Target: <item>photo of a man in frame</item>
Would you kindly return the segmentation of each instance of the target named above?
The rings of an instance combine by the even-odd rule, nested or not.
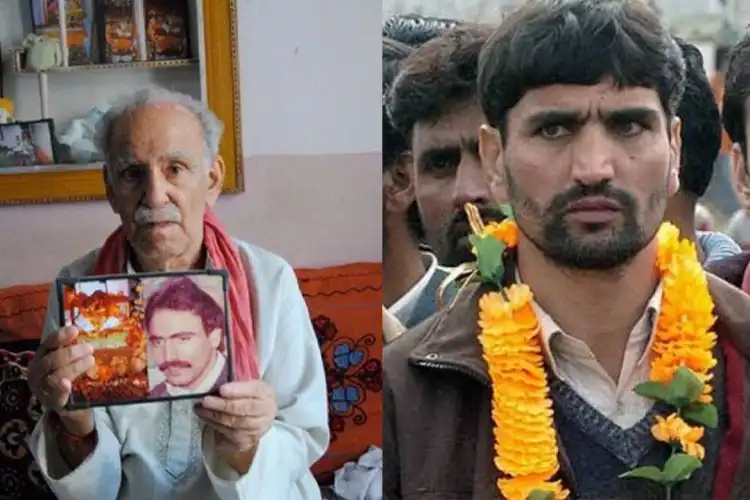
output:
[[[144,321],[147,337],[149,368],[149,399],[204,394],[217,388],[228,381],[228,371],[226,347],[226,329],[224,308],[217,302],[217,297],[201,287],[197,281],[187,276],[165,279],[146,299]],[[201,277],[212,278],[221,283],[221,276]]]

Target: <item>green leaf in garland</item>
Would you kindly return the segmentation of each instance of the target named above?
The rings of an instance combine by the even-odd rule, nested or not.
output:
[[[655,466],[646,466],[637,468],[622,474],[618,477],[624,479],[628,478],[639,479],[647,479],[662,484],[666,483],[663,471]]]
[[[709,428],[716,428],[718,425],[718,412],[715,405],[707,403],[694,402],[682,408],[680,412],[680,416],[689,423],[702,425]]]
[[[493,237],[487,236],[470,235],[469,240],[476,250],[477,258],[477,269],[484,281],[501,286],[504,272],[503,253],[506,247],[503,243]]]
[[[669,385],[661,382],[649,381],[638,384],[634,389],[634,392],[640,396],[664,403],[671,404],[671,393]]]
[[[555,500],[555,494],[552,492],[543,490],[535,489],[527,496],[526,500]]]
[[[664,467],[663,474],[664,480],[669,483],[674,483],[684,481],[689,479],[694,471],[702,466],[701,460],[695,457],[682,453],[676,453],[669,458]]]
[[[511,205],[507,204],[503,204],[499,206],[499,208],[500,212],[508,219],[514,220],[514,213],[512,208]]]
[[[704,384],[689,368],[683,366],[677,369],[670,384],[671,396],[671,403],[679,409],[691,403],[696,402],[703,392]]]

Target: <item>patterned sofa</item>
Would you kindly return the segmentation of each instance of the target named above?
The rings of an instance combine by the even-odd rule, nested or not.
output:
[[[349,461],[355,460],[371,445],[381,446],[381,363],[382,359],[381,304],[382,277],[380,264],[357,263],[321,269],[301,269],[296,271],[300,286],[309,308],[325,367],[329,392],[329,423],[331,430],[331,442],[327,454],[312,467],[321,486],[332,484],[333,472]],[[27,367],[38,344],[45,315],[49,284],[14,286],[0,290],[0,499],[54,499],[24,443],[40,414],[39,403],[31,396],[26,379]]]

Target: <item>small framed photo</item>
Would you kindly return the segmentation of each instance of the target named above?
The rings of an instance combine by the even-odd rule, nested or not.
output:
[[[52,165],[57,163],[55,144],[54,123],[51,119],[0,124],[0,168],[8,167]]]
[[[87,343],[93,347],[95,366],[74,380],[71,395],[66,408],[76,409],[169,400],[199,398],[216,392],[221,385],[233,379],[233,371],[227,302],[227,272],[223,270],[97,276],[77,279],[62,278],[57,280],[61,324],[71,323],[80,331],[75,343]]]

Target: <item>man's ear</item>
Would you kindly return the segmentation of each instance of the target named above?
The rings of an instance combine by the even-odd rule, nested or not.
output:
[[[748,172],[748,166],[741,145],[738,143],[734,143],[732,147],[731,154],[732,171],[735,187],[743,202],[743,204],[747,203],[750,192],[750,175]]]
[[[670,197],[674,195],[679,191],[680,185],[680,178],[682,146],[682,122],[680,118],[674,117],[670,123],[670,159],[668,177],[668,194]]]
[[[220,328],[216,328],[210,332],[209,331],[208,337],[210,344],[214,349],[218,349],[221,344],[222,338],[222,331]]]
[[[386,171],[383,176],[383,194],[385,203],[385,207],[388,212],[405,212],[415,199],[415,183],[413,165],[413,159],[411,153],[403,153],[397,159]]]
[[[222,190],[226,172],[226,166],[221,155],[217,155],[214,161],[209,168],[208,175],[209,187],[209,192],[207,200],[207,204],[212,207],[214,206]]]
[[[499,130],[486,124],[480,126],[478,137],[479,141],[479,152],[482,168],[486,173],[489,180],[491,192],[496,202],[505,203],[508,199],[507,190],[502,162],[504,147],[501,135]]]

